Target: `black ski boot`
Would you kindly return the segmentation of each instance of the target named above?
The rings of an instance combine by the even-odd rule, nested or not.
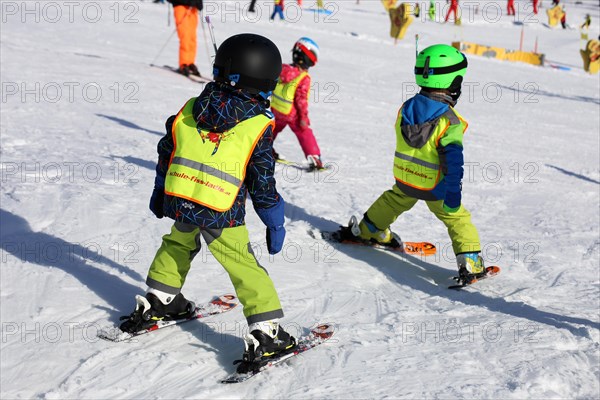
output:
[[[194,64],[189,64],[188,66],[189,74],[194,76],[201,77],[201,75],[196,65]]]
[[[292,352],[297,344],[296,339],[280,327],[278,322],[274,321],[263,321],[263,322],[251,324],[249,328],[251,332],[244,338],[245,350],[242,360],[238,360],[234,363],[239,363],[237,370],[238,373],[247,373],[251,371],[259,369],[273,358]]]
[[[125,332],[132,333],[151,328],[160,320],[170,320],[185,319],[189,318],[195,314],[195,304],[187,299],[180,293],[175,296],[172,301],[167,304],[163,304],[157,296],[151,293],[147,293],[145,297],[136,295],[136,309],[128,316],[121,317],[121,320],[126,320],[120,325],[120,329]]]

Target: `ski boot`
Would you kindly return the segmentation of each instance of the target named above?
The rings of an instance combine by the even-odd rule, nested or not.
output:
[[[397,249],[402,249],[402,241],[399,235],[393,232],[388,227],[384,230],[379,230],[368,218],[366,214],[359,224],[355,216],[351,217],[347,227],[341,227],[339,234],[339,240],[342,242],[346,241],[368,245],[375,245]]]
[[[196,308],[194,303],[187,300],[180,292],[176,295],[168,294],[151,288],[145,297],[136,294],[136,309],[128,316],[124,316],[119,319],[126,320],[120,325],[120,329],[124,332],[133,333],[150,328],[156,324],[159,320],[168,320],[186,319],[192,317],[195,313]]]
[[[182,65],[175,71],[178,73],[187,77],[189,76],[191,72],[189,66],[185,64],[183,65]]]
[[[189,64],[188,66],[189,74],[194,76],[201,77],[201,75],[196,65],[194,64]]]
[[[250,333],[244,337],[245,350],[243,355],[242,360],[237,360],[234,364],[239,363],[237,370],[238,373],[246,373],[257,370],[264,365],[271,359],[291,352],[297,345],[296,339],[281,328],[277,320],[272,320],[250,324],[249,329]]]
[[[187,77],[192,76],[201,77],[201,75],[196,65],[194,64],[184,64],[178,68],[176,72],[177,72]]]
[[[307,158],[309,165],[308,170],[311,171],[317,171],[324,170],[325,168],[320,156],[318,155],[308,155]]]
[[[470,253],[461,253],[456,256],[457,266],[458,264],[459,275],[457,280],[459,285],[468,285],[475,282],[487,274],[483,259],[479,254],[479,252],[474,252]]]

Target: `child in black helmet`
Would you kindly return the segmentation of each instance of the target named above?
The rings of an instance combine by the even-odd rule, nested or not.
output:
[[[157,320],[187,318],[195,307],[180,293],[192,261],[200,249],[200,237],[204,238],[208,248],[227,271],[243,306],[250,334],[245,337],[246,347],[245,360],[252,361],[260,357],[265,358],[296,346],[295,339],[280,327],[278,321],[284,315],[272,280],[253,254],[244,220],[246,195],[250,194],[256,212],[266,226],[267,247],[270,254],[277,254],[282,248],[285,235],[284,222],[284,202],[276,188],[272,142],[274,122],[267,99],[275,87],[281,68],[281,56],[276,46],[269,39],[253,34],[240,34],[229,38],[218,49],[214,65],[214,83],[209,83],[200,95],[187,101],[178,114],[170,117],[166,124],[167,135],[161,139],[158,146],[159,157],[150,208],[158,218],[166,216],[175,221],[170,233],[166,235],[151,265],[146,282],[149,288],[145,297],[138,296],[137,308],[121,326],[122,331],[134,332],[151,327]]]

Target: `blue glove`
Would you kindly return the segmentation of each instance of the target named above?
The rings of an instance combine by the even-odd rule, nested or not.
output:
[[[461,204],[461,192],[446,192],[446,196],[444,201],[443,204],[443,209],[448,213],[453,213],[457,212],[460,208]]]
[[[276,254],[282,250],[286,232],[284,226],[284,208],[285,204],[283,198],[280,197],[276,205],[270,208],[256,209],[255,210],[261,220],[267,227],[266,234],[267,245],[269,254]]]
[[[155,179],[155,183],[153,192],[151,196],[149,207],[156,217],[160,219],[164,217],[163,207],[164,203],[164,177],[157,175]]]

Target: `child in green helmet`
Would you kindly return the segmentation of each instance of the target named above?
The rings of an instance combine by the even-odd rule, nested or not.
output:
[[[463,135],[469,124],[453,109],[461,93],[461,86],[467,67],[467,60],[464,54],[450,46],[441,44],[428,47],[418,54],[415,67],[416,82],[421,87],[421,91],[402,105],[395,125],[397,140],[393,170],[396,183],[392,189],[385,192],[373,203],[359,224],[354,216],[350,221],[350,226],[340,232],[344,240],[359,242],[376,242],[384,246],[397,247],[402,245],[398,237],[392,233],[389,227],[402,213],[409,210],[420,200],[424,200],[433,214],[446,225],[456,256],[461,282],[467,284],[486,274],[483,261],[479,254],[481,249],[478,233],[471,221],[470,214],[461,202],[461,181],[463,177]]]

